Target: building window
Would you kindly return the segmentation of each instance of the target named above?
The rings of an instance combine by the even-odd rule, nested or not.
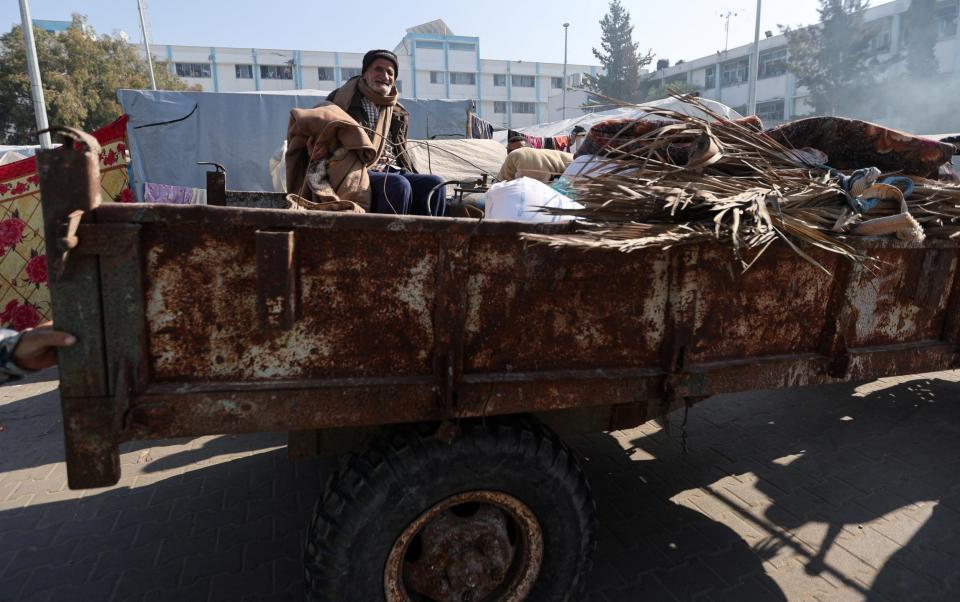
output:
[[[211,74],[210,63],[182,63],[178,62],[175,63],[176,75],[180,77],[201,78],[210,78]]]
[[[727,62],[722,64],[721,77],[721,86],[733,86],[747,82],[749,71],[749,58],[746,57]]]
[[[531,88],[535,87],[535,77],[532,75],[512,75],[512,85],[515,87],[520,87]]]
[[[742,116],[747,116],[747,113],[748,109],[747,105],[739,105],[741,106],[732,107],[732,110]]]
[[[785,74],[787,70],[787,47],[769,50],[759,54],[759,61],[758,78],[762,79],[779,76]]]
[[[494,87],[506,87],[507,83],[507,78],[506,74],[493,74]]]
[[[260,75],[261,79],[292,80],[293,78],[293,68],[289,65],[260,65]]]
[[[321,81],[335,81],[334,73],[335,69],[332,67],[318,67],[318,79]]]
[[[253,66],[250,64],[236,64],[235,67],[235,75],[237,79],[253,79]]]
[[[884,18],[867,25],[869,38],[867,44],[867,50],[872,53],[876,54],[878,53],[889,52],[891,48],[892,36],[891,30],[892,24],[891,18]]]
[[[494,113],[499,114],[507,114],[507,101],[494,101]]]
[[[361,68],[351,67],[340,67],[341,79],[345,80],[362,75],[361,74]]]
[[[939,39],[955,38],[957,33],[958,11],[958,4],[956,0],[949,1],[940,3],[937,8],[938,35]]]
[[[516,114],[535,114],[536,110],[535,103],[531,102],[512,102],[512,111]]]
[[[435,41],[430,41],[418,40],[416,43],[416,49],[443,50],[443,42]]]
[[[437,71],[430,71],[430,84],[444,84],[444,73]]]
[[[762,102],[758,102],[756,106],[756,114],[763,122],[780,122],[784,120],[784,114],[785,100],[777,100]]]
[[[705,89],[714,89],[716,86],[716,66],[710,66],[705,69]]]
[[[476,74],[465,72],[450,72],[450,83],[454,85],[476,85]]]
[[[468,52],[475,52],[476,49],[474,44],[469,43],[465,43],[449,42],[449,48],[451,51]]]
[[[667,77],[664,80],[664,85],[667,86],[674,84],[685,84],[687,81],[687,73],[684,72]]]
[[[551,89],[563,89],[563,77],[551,77]]]

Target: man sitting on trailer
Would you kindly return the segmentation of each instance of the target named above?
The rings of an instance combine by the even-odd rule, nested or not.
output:
[[[409,123],[409,114],[399,102],[395,85],[398,66],[397,55],[387,50],[371,50],[363,56],[361,75],[348,80],[344,85],[331,93],[326,99],[341,107],[364,128],[377,150],[377,163],[369,171],[371,190],[371,211],[377,213],[390,213],[441,216],[446,215],[445,189],[439,176],[417,173],[406,153],[406,139]]]

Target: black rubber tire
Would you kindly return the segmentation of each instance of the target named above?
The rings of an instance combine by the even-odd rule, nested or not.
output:
[[[526,504],[535,513],[543,533],[543,558],[539,575],[528,600],[579,600],[596,542],[596,508],[586,479],[573,454],[554,432],[530,418],[513,417],[461,422],[460,431],[452,443],[445,443],[436,436],[436,425],[398,428],[369,446],[365,453],[349,456],[338,471],[331,476],[308,531],[304,552],[307,600],[339,601],[352,600],[372,601],[385,599],[383,580],[386,560],[396,539],[407,526],[430,507],[453,495],[473,490],[494,490],[508,493]]]

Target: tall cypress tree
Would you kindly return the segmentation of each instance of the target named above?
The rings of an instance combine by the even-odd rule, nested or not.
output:
[[[938,70],[938,63],[934,49],[938,37],[937,0],[912,0],[905,14],[907,67],[907,71],[911,77],[921,79],[928,78],[936,74]]]
[[[820,0],[820,23],[809,27],[785,30],[789,46],[789,69],[797,78],[798,83],[809,91],[811,104],[816,114],[850,116],[861,115],[868,104],[871,85],[874,83],[873,70],[868,63],[870,59],[869,44],[872,33],[864,23],[863,15],[867,5],[866,0]]]
[[[593,55],[601,62],[604,72],[591,80],[591,86],[594,90],[612,98],[629,102],[640,102],[640,69],[653,61],[653,53],[639,54],[638,45],[632,40],[633,27],[630,21],[630,16],[619,0],[611,0],[608,12],[600,22],[602,33],[600,50],[592,48]]]

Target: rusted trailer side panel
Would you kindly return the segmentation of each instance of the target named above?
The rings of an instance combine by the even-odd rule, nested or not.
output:
[[[853,265],[826,253],[808,250],[832,275],[809,263],[785,245],[773,245],[745,275],[736,269],[729,247],[716,243],[622,253],[529,245],[520,236],[525,232],[574,227],[447,219],[313,213],[220,207],[100,206],[91,198],[76,233],[80,242],[50,270],[57,319],[87,341],[105,341],[100,369],[106,390],[63,389],[71,487],[107,485],[119,476],[113,461],[117,441],[130,439],[267,430],[300,430],[610,406],[610,428],[631,426],[713,393],[795,386],[956,367],[959,330],[958,245],[940,241],[916,245],[880,239],[857,243],[883,261],[871,267]],[[51,169],[69,169],[75,148],[40,153],[49,170],[41,173],[48,232],[60,233],[69,209],[82,200],[65,194]],[[63,301],[70,290],[99,299],[103,314],[84,312]],[[66,383],[84,382],[82,358],[67,350],[63,364]]]
[[[508,223],[332,215],[195,207],[189,208],[104,206],[97,213],[102,222],[139,224],[142,230],[152,386],[143,392],[155,396],[158,383],[180,384],[176,391],[206,393],[225,388],[256,396],[252,383],[309,390],[333,381],[342,387],[395,384],[398,379],[422,378],[413,402],[426,407],[410,413],[390,403],[381,416],[361,418],[349,423],[393,422],[392,416],[441,417],[599,405],[643,403],[669,392],[690,397],[762,387],[793,386],[948,366],[953,348],[942,337],[957,266],[955,246],[917,248],[898,242],[868,241],[884,262],[871,268],[852,266],[827,253],[811,252],[836,278],[782,246],[771,248],[747,273],[735,271],[729,249],[716,243],[624,254],[529,245],[518,235],[531,226]],[[289,279],[293,318],[286,329],[265,318],[262,288]],[[293,257],[287,267],[266,265],[257,253],[258,236],[288,231]],[[926,276],[918,281],[912,266]]]

